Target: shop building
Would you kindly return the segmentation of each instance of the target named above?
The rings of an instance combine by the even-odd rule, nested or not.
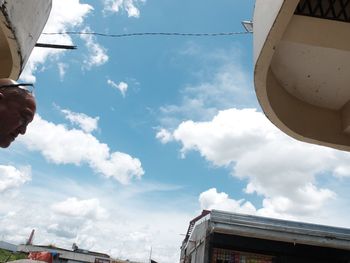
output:
[[[350,263],[350,229],[283,220],[231,213],[214,210],[210,211],[204,210],[202,214],[190,222],[187,234],[181,246],[181,263]]]

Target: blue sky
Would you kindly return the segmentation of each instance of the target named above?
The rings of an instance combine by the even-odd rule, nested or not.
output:
[[[256,100],[253,84],[252,34],[215,37],[200,37],[150,36],[122,38],[108,38],[92,36],[42,35],[40,42],[78,45],[77,51],[64,51],[35,49],[21,77],[23,81],[35,82],[38,111],[26,134],[16,141],[13,146],[0,152],[0,218],[2,239],[15,243],[24,242],[32,229],[36,229],[35,244],[55,244],[69,249],[74,241],[81,248],[109,253],[115,257],[146,262],[152,246],[154,259],[163,262],[177,262],[179,258],[179,247],[191,219],[203,209],[216,209],[341,226],[349,226],[347,209],[349,202],[349,154],[331,149],[295,141],[279,131],[265,118]],[[241,21],[252,19],[254,0],[185,1],[153,0],[53,0],[53,10],[44,32],[63,32],[67,31],[96,32],[116,34],[142,32],[171,32],[190,33],[243,32]]]

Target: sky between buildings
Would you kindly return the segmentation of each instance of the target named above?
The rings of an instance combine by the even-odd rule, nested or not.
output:
[[[278,130],[265,118],[256,100],[253,83],[252,34],[215,37],[147,36],[120,38],[111,38],[89,35],[42,35],[40,42],[78,45],[77,51],[63,51],[35,48],[20,80],[35,83],[38,112],[26,135],[21,137],[11,148],[0,151],[0,235],[2,240],[23,244],[32,229],[36,229],[35,244],[52,244],[69,249],[74,242],[81,248],[108,253],[115,257],[146,261],[152,246],[153,258],[162,262],[179,262],[179,249],[190,220],[204,209],[217,209],[229,211],[348,227],[350,157],[347,153],[295,141]],[[53,9],[44,33],[72,31],[116,34],[146,32],[211,33],[226,32],[243,32],[241,21],[253,18],[254,0],[53,0]]]

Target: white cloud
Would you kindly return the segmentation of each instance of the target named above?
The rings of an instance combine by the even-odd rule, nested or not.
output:
[[[255,193],[264,196],[263,206],[265,215],[303,216],[317,213],[326,203],[336,197],[335,193],[329,189],[318,187],[316,179],[317,175],[326,171],[337,175],[345,170],[344,165],[349,162],[350,155],[327,148],[299,142],[285,135],[272,125],[263,114],[253,109],[230,109],[219,112],[211,121],[203,122],[188,121],[181,123],[173,133],[174,139],[182,144],[182,153],[185,158],[186,152],[193,150],[198,151],[203,157],[217,166],[231,167],[233,176],[247,180],[246,193],[251,194]]]
[[[81,4],[79,0],[53,0],[53,4],[51,13],[43,32],[47,32],[51,33],[68,31],[77,28],[81,26],[86,16],[93,10],[92,6],[85,4]],[[57,59],[59,55],[63,53],[63,50],[52,49],[34,48],[32,53],[21,76],[22,79],[28,82],[35,82],[36,79],[34,74],[39,68],[42,65],[49,59]],[[41,35],[41,36],[38,42],[44,43],[72,45],[72,41],[71,37],[67,35]]]
[[[329,213],[324,219],[320,216],[328,213],[323,213],[321,207],[313,207],[315,201],[307,202],[311,211],[316,212],[311,217],[303,215],[290,213],[290,205],[294,205],[292,201],[285,197],[279,197],[271,199],[267,198],[263,200],[263,206],[258,210],[251,202],[243,200],[237,200],[230,198],[228,194],[223,192],[218,193],[215,187],[201,193],[199,197],[199,201],[201,209],[212,210],[214,209],[229,212],[247,214],[286,219],[292,220],[311,221],[315,223],[322,223],[319,221],[323,221],[323,224],[329,224],[330,218],[328,217],[332,217],[336,214]],[[316,193],[314,193],[309,197],[322,199],[322,196],[318,197]],[[322,208],[326,209],[325,203]]]
[[[206,52],[199,46],[192,43],[182,54],[200,60],[203,69],[194,72],[200,81],[197,85],[188,85],[181,91],[182,99],[179,104],[167,105],[160,109],[161,114],[160,121],[163,127],[158,131],[156,138],[165,143],[176,140],[182,145],[181,154],[184,159],[188,151],[197,151],[204,158],[216,166],[230,168],[233,176],[246,182],[245,194],[257,194],[263,198],[262,206],[257,211],[263,215],[283,217],[308,216],[315,215],[331,201],[337,198],[335,191],[319,185],[317,179],[319,174],[329,173],[339,177],[349,176],[350,155],[345,153],[322,147],[298,142],[285,135],[272,125],[266,117],[255,109],[248,109],[247,106],[256,103],[255,95],[252,91],[252,86],[247,75],[237,64],[237,49]],[[219,199],[223,207],[237,206],[240,200],[230,200],[222,194],[215,193],[226,201]]]
[[[18,169],[12,166],[0,165],[0,193],[2,193],[11,189],[17,188],[24,184],[25,183],[31,180],[31,169],[29,166],[23,167]]]
[[[134,178],[140,178],[144,173],[140,161],[136,158],[134,158],[127,154],[119,152],[110,152],[108,145],[100,142],[92,135],[77,129],[67,129],[64,125],[51,123],[43,119],[37,114],[34,120],[27,132],[25,136],[21,137],[18,141],[24,144],[29,150],[36,151],[40,151],[46,159],[57,164],[72,164],[79,165],[86,162],[94,171],[107,177],[111,177],[123,184],[127,184]]]
[[[255,214],[256,210],[252,203],[244,201],[245,200],[238,200],[230,199],[228,195],[224,192],[218,193],[216,188],[212,188],[200,194],[199,199],[201,209],[209,210],[213,210],[214,209],[233,212],[240,213],[251,214]]]
[[[56,64],[58,65],[59,74],[61,81],[62,81],[66,73],[66,71],[68,68],[69,67],[68,64],[62,63],[61,63]]]
[[[180,234],[185,232],[188,223],[195,215],[186,213],[183,208],[177,209],[170,201],[162,205],[158,200],[153,204],[145,201],[145,195],[141,194],[145,188],[143,184],[124,187],[102,184],[97,187],[85,182],[69,180],[63,175],[56,177],[51,174],[43,178],[46,188],[39,187],[35,188],[32,184],[19,195],[13,198],[0,194],[0,223],[3,227],[0,230],[1,239],[15,243],[24,243],[32,229],[36,230],[34,243],[43,245],[54,244],[59,247],[70,249],[73,241],[81,248],[109,254],[114,257],[145,263],[149,256],[150,249],[152,246],[154,259],[163,263],[177,262],[179,258],[179,247],[183,238]],[[152,193],[159,190],[159,185],[152,187]],[[130,195],[130,188],[141,188]],[[176,204],[181,200],[177,199]],[[104,216],[107,210],[108,215]]]
[[[121,82],[118,84],[113,81],[109,79],[107,80],[107,84],[114,88],[119,90],[121,93],[124,98],[125,96],[128,88],[128,84],[124,82]]]
[[[140,12],[138,8],[137,7],[137,3],[143,3],[146,1],[144,0],[104,0],[105,10],[105,11],[118,13],[120,10],[124,10],[127,12],[128,16],[128,17],[132,17],[137,18],[140,16]]]
[[[173,136],[172,133],[167,130],[163,128],[159,130],[156,135],[156,138],[160,140],[161,142],[161,143],[165,144],[170,142],[173,140]]]
[[[86,46],[88,50],[88,58],[84,60],[84,62],[85,66],[89,69],[92,67],[96,66],[100,66],[106,63],[109,59],[106,49],[96,42],[96,38],[92,35],[86,34],[80,35],[80,36],[85,42]],[[91,30],[88,26],[83,32],[91,32]]]
[[[240,110],[232,109],[219,112],[212,121],[204,122],[198,122],[188,121],[181,123],[172,136],[183,144],[182,152],[184,153],[189,150],[194,149],[200,150],[201,154],[216,165],[221,166],[228,165],[245,152],[255,149],[259,149],[259,146],[264,145],[268,140],[276,137],[277,129],[273,129],[266,118],[261,113],[257,113],[254,109],[250,109]]]
[[[48,234],[52,234],[58,237],[62,238],[71,239],[75,238],[79,229],[78,227],[71,227],[65,223],[64,224],[54,223],[52,224],[47,226],[47,232]]]
[[[191,70],[198,80],[199,83],[189,84],[180,90],[182,97],[180,103],[171,105],[165,105],[160,108],[160,121],[162,126],[168,128],[173,128],[178,125],[181,121],[189,119],[197,121],[207,121],[214,117],[218,111],[229,108],[233,105],[237,107],[245,107],[256,101],[252,90],[253,86],[249,75],[245,73],[237,61],[239,51],[235,48],[223,51],[224,50],[205,51],[196,45],[195,52],[184,51],[181,55],[190,56],[199,61],[198,63],[203,67],[197,71]],[[191,45],[191,50],[195,49]]]
[[[174,141],[174,138],[171,132],[165,129],[161,129],[157,132],[156,137],[157,139],[161,141],[161,143],[165,144],[172,141],[173,139]]]
[[[107,213],[105,209],[101,207],[99,200],[95,198],[91,199],[83,200],[79,200],[75,197],[71,197],[64,201],[53,204],[51,207],[54,212],[61,215],[72,217],[84,217],[90,219],[100,219],[106,217]]]
[[[70,121],[73,124],[77,124],[81,129],[87,133],[90,133],[97,129],[98,125],[99,117],[95,117],[95,118],[89,116],[83,113],[76,113],[71,111],[67,109],[62,109],[61,112],[64,113],[66,119]]]

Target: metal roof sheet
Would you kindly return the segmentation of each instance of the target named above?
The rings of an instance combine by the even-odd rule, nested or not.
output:
[[[268,218],[256,216],[239,214],[220,211],[216,210],[212,210],[210,216],[210,231],[222,233],[272,240],[320,246],[337,248],[341,249],[350,250],[350,229],[299,222],[277,219]]]

